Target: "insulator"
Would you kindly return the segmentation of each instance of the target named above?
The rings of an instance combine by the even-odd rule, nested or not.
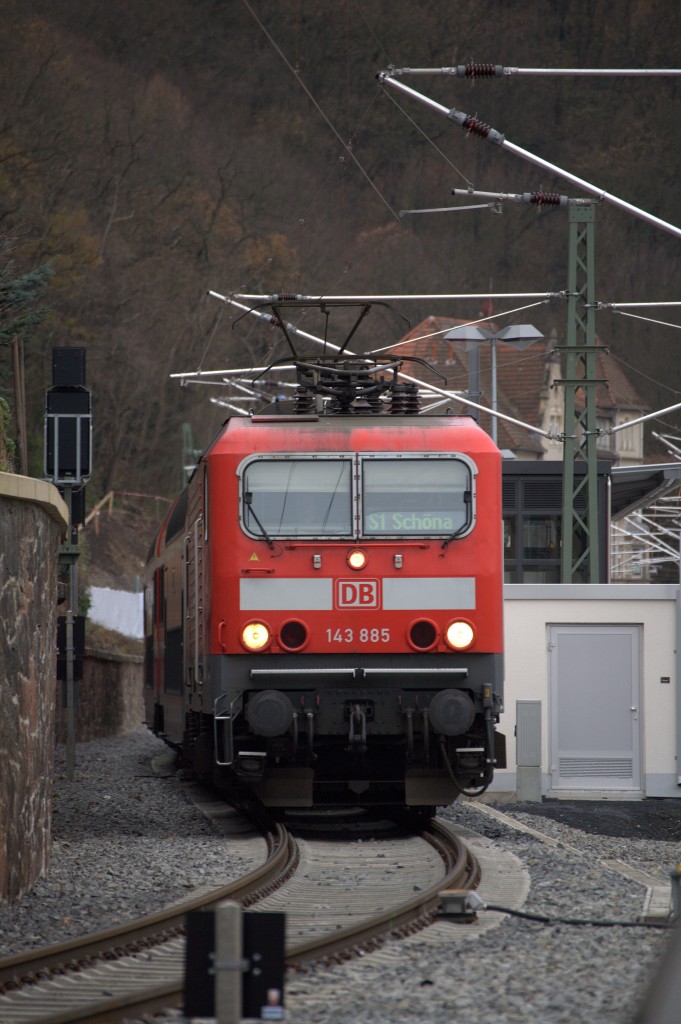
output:
[[[352,413],[355,415],[364,415],[372,413],[372,410],[369,398],[365,396],[355,399],[352,405]]]
[[[420,401],[418,393],[418,386],[415,384],[407,384],[406,405],[406,413],[409,415],[417,415],[420,410]]]
[[[462,127],[469,133],[478,135],[484,138],[488,137],[490,130],[490,126],[479,120],[472,115],[467,115],[462,122]]]
[[[563,204],[564,197],[557,193],[551,193],[536,192],[532,193],[524,193],[523,199],[533,205],[546,206],[559,206]]]
[[[297,415],[308,415],[314,413],[315,410],[314,395],[305,389],[299,388],[296,393],[295,398],[295,411]]]
[[[408,408],[409,402],[408,391],[409,385],[405,384],[397,384],[393,386],[391,393],[391,400],[390,411],[391,415],[404,415],[408,413]]]
[[[300,297],[294,293],[281,293],[277,295],[277,301],[285,301],[296,300]]]
[[[486,63],[469,63],[457,68],[457,74],[462,77],[472,78],[483,77],[498,77],[503,76],[503,66]]]
[[[505,136],[501,133],[480,121],[474,116],[452,108],[448,111],[447,116],[452,122],[462,127],[469,133],[480,135],[488,141],[494,144],[502,146],[505,144]]]

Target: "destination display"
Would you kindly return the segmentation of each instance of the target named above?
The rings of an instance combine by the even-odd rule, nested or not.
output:
[[[366,517],[366,531],[372,533],[427,533],[452,532],[461,525],[461,516],[455,524],[454,516],[437,512],[391,512],[384,511],[369,513]]]

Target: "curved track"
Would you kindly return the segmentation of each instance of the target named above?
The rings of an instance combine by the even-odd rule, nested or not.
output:
[[[280,824],[267,832],[268,855],[263,865],[233,883],[140,920],[86,938],[0,960],[0,1020],[5,1024],[115,1021],[181,1005],[183,992],[184,949],[183,922],[187,911],[214,906],[225,899],[240,901],[244,907],[257,903],[257,910],[287,909],[287,965],[295,970],[314,960],[330,963],[376,947],[387,935],[401,936],[429,924],[435,915],[440,889],[474,887],[479,879],[479,866],[449,824],[433,821],[431,829],[420,836],[379,837],[378,841],[294,839]],[[355,903],[347,897],[350,892],[358,893]],[[392,874],[397,876],[394,885],[385,880]]]
[[[263,833],[267,842],[267,857],[259,867],[231,883],[138,920],[87,936],[40,949],[28,951],[0,960],[0,1021],[6,1024],[32,1021],[41,1024],[67,1024],[72,1021],[115,1021],[136,1012],[151,1011],[178,1003],[178,971],[183,969],[185,916],[189,911],[213,907],[224,900],[237,900],[245,907],[263,898],[279,886],[294,872],[298,862],[298,849],[294,839],[283,826],[277,825]]]

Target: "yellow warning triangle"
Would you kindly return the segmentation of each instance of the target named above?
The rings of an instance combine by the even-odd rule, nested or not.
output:
[[[255,552],[250,556],[249,561],[259,561],[259,557],[258,556]]]

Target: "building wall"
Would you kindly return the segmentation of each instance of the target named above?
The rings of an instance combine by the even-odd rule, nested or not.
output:
[[[677,752],[681,729],[679,720],[677,634],[679,611],[679,587],[675,585],[510,585],[505,586],[504,603],[506,656],[505,710],[499,727],[507,739],[507,769],[496,772],[492,791],[516,792],[516,746],[515,742],[516,702],[520,700],[541,700],[542,761],[541,768],[542,792],[550,795],[550,714],[548,628],[552,625],[590,624],[640,624],[642,639],[641,664],[641,716],[643,795],[681,798]]]

